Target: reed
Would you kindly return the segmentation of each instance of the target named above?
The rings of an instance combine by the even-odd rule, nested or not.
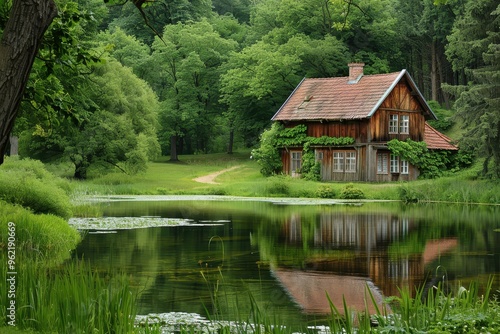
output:
[[[344,299],[342,312],[338,310],[327,295],[331,309],[331,318],[329,323],[330,333],[356,334],[369,333],[492,333],[498,332],[500,325],[498,318],[500,311],[500,304],[496,298],[491,298],[493,291],[491,291],[494,278],[490,277],[483,295],[479,295],[479,287],[477,283],[471,283],[468,288],[461,286],[456,289],[454,293],[447,292],[441,283],[424,293],[424,289],[418,289],[413,297],[408,289],[400,289],[400,297],[390,297],[393,301],[393,313],[389,313],[385,307],[379,308],[370,292],[370,300],[365,301],[365,311],[358,313],[348,307]],[[369,315],[367,304],[371,302],[375,308],[375,314]]]
[[[61,268],[50,269],[38,263],[31,263],[19,266],[17,278],[16,312],[17,326],[21,329],[30,329],[40,332],[75,333],[134,333],[134,320],[136,313],[136,296],[130,287],[127,278],[118,274],[111,278],[102,277],[82,261]],[[7,272],[3,270],[0,285],[1,291],[6,291],[5,281]],[[5,303],[1,305],[0,316],[5,319],[6,312]]]

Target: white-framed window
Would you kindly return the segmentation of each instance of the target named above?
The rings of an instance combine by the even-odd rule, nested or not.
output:
[[[402,134],[408,134],[409,132],[409,115],[401,115],[399,128],[399,132]]]
[[[402,158],[401,163],[401,174],[408,174],[409,172],[409,164],[407,160],[403,160]]]
[[[389,120],[389,133],[398,133],[398,125],[399,127],[398,119],[398,115],[396,114],[391,114]]]
[[[388,172],[388,153],[377,153],[377,173],[380,174],[387,174]]]
[[[344,152],[333,152],[333,171],[336,172],[343,172],[344,170]]]
[[[399,156],[397,156],[393,154],[391,154],[390,159],[390,172],[393,173],[399,173]]]
[[[357,168],[356,159],[356,151],[333,151],[333,172],[356,172]]]
[[[356,152],[346,152],[345,171],[348,172],[356,172]]]
[[[291,154],[291,171],[294,172],[299,173],[301,168],[302,158],[302,152],[300,151],[292,151]]]
[[[321,151],[315,151],[315,159],[318,160],[323,160],[323,152]]]

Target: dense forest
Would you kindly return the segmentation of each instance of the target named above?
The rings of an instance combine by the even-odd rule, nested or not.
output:
[[[384,73],[407,69],[424,95],[436,109],[451,109],[451,116],[441,120],[441,131],[456,123],[464,128],[459,147],[484,160],[483,174],[495,178],[500,177],[500,7],[497,0],[166,0],[148,1],[56,0],[58,13],[44,35],[27,84],[12,134],[19,139],[20,154],[47,161],[70,161],[74,166],[74,177],[86,178],[89,169],[118,168],[130,174],[145,169],[147,161],[163,154],[176,161],[179,154],[226,152],[257,145],[262,131],[270,125],[270,119],[303,77],[327,77],[347,75],[349,61],[365,62],[365,74]],[[0,0],[0,35],[6,28],[14,0]]]

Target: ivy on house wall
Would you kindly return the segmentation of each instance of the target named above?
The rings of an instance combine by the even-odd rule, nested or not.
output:
[[[330,137],[328,136],[314,137],[307,136],[307,126],[302,124],[291,128],[285,128],[282,124],[274,123],[270,129],[263,132],[261,136],[260,147],[252,151],[252,155],[259,163],[261,167],[261,172],[264,176],[268,176],[280,173],[283,167],[279,153],[279,149],[290,147],[302,147],[303,152],[301,174],[305,179],[312,180],[320,180],[321,164],[316,161],[314,151],[311,147],[312,145],[323,146],[333,146],[350,145],[354,143],[355,139],[351,137]]]
[[[404,141],[393,139],[387,143],[387,145],[392,154],[400,157],[419,169],[420,173],[420,178],[436,178],[456,171],[462,167],[469,165],[472,161],[470,155],[459,152],[444,150],[429,150],[425,142],[419,142],[408,139]]]
[[[304,179],[314,181],[321,181],[321,166],[320,162],[316,161],[314,149],[311,149],[311,142],[306,142],[303,147],[302,163],[301,174]]]
[[[292,128],[284,128],[281,124],[280,127],[281,128],[277,134],[276,145],[278,148],[298,146],[302,146],[309,142],[312,145],[332,146],[349,145],[355,142],[354,138],[350,137],[328,137],[330,136],[313,137],[307,136],[307,126],[302,124],[296,126]]]

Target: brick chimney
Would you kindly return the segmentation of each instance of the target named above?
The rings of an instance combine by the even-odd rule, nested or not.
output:
[[[349,77],[348,84],[355,84],[360,80],[363,75],[363,69],[365,64],[363,63],[350,63],[348,64],[349,68]]]

